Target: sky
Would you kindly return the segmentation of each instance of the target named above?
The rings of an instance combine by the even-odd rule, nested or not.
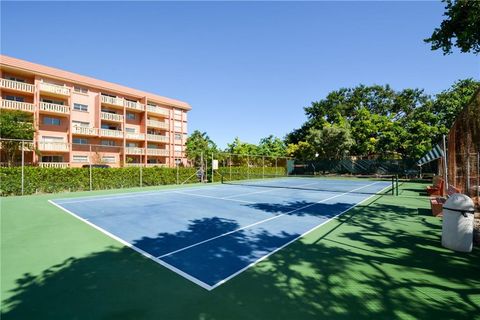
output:
[[[222,149],[236,137],[245,142],[258,143],[261,138],[272,134],[282,138],[306,120],[303,108],[323,98],[331,91],[356,85],[389,84],[396,90],[407,88],[422,88],[432,95],[448,88],[458,79],[480,77],[479,56],[457,52],[445,57],[440,51],[431,51],[429,45],[423,42],[443,20],[444,5],[439,2],[170,2],[7,2],[1,1],[1,53],[6,55],[120,84],[188,102],[192,107],[189,117],[189,134],[196,130],[206,132]]]

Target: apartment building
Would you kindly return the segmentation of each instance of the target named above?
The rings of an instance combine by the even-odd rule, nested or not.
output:
[[[35,163],[45,167],[80,167],[86,164],[107,164],[113,167],[136,166],[175,166],[178,162],[186,163],[185,152],[185,143],[187,136],[187,113],[191,108],[189,104],[181,101],[145,92],[120,85],[6,56],[0,54],[0,78],[1,110],[19,110],[33,114],[35,128],[34,143],[37,152],[27,152],[25,161]]]

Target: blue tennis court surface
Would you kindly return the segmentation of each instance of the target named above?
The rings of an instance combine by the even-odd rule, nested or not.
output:
[[[292,188],[263,187],[255,181],[248,185],[206,185],[157,191],[78,198],[50,200],[52,203],[103,232],[129,246],[206,289],[211,290],[303,235],[375,194],[391,186],[390,182],[383,181],[335,180],[313,178],[282,178],[268,181]]]

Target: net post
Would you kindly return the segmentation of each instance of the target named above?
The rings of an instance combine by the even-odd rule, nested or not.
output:
[[[400,195],[399,194],[399,182],[398,173],[396,176],[396,186],[395,184],[396,196]]]
[[[392,174],[391,179],[391,184],[392,189],[391,191],[393,197],[395,190],[395,186],[394,177]]]
[[[21,194],[24,195],[24,140],[22,140],[21,147],[22,147],[21,160]]]

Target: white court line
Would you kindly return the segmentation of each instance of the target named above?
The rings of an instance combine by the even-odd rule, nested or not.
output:
[[[76,218],[82,221],[101,232],[128,247],[136,251],[146,257],[158,263],[189,280],[207,290],[212,290],[212,286],[209,285],[196,278],[165,262],[156,258],[150,254],[143,250],[124,240],[120,238],[100,227],[81,217],[57,204],[51,200],[47,201]]]
[[[235,199],[231,199],[219,197],[204,195],[192,193],[188,193],[177,191],[175,193],[179,194],[192,196],[197,197],[209,198],[219,200],[232,201],[236,202],[249,203],[256,203],[254,202],[248,201]]]
[[[279,214],[275,216],[265,219],[243,227],[236,229],[226,233],[222,234],[216,236],[182,248],[176,250],[157,257],[160,259],[165,257],[200,245],[214,240],[234,233],[251,227],[265,222],[273,220],[278,218],[292,213],[318,204],[338,197],[345,195],[366,187],[379,183],[378,181],[374,183],[357,188],[344,193],[333,196],[319,201],[290,211],[285,213]]]
[[[230,199],[234,197],[236,197],[243,196],[253,194],[265,193],[269,192],[278,191],[278,187],[274,187],[264,186],[267,187],[274,189],[272,190],[267,190],[252,192],[245,193],[233,195],[231,196],[221,198],[223,199]],[[303,185],[286,186],[286,189],[291,188],[297,188],[304,187],[310,185],[317,184],[320,182],[312,182],[314,183],[302,184]],[[243,185],[239,185],[237,186],[241,186]]]

